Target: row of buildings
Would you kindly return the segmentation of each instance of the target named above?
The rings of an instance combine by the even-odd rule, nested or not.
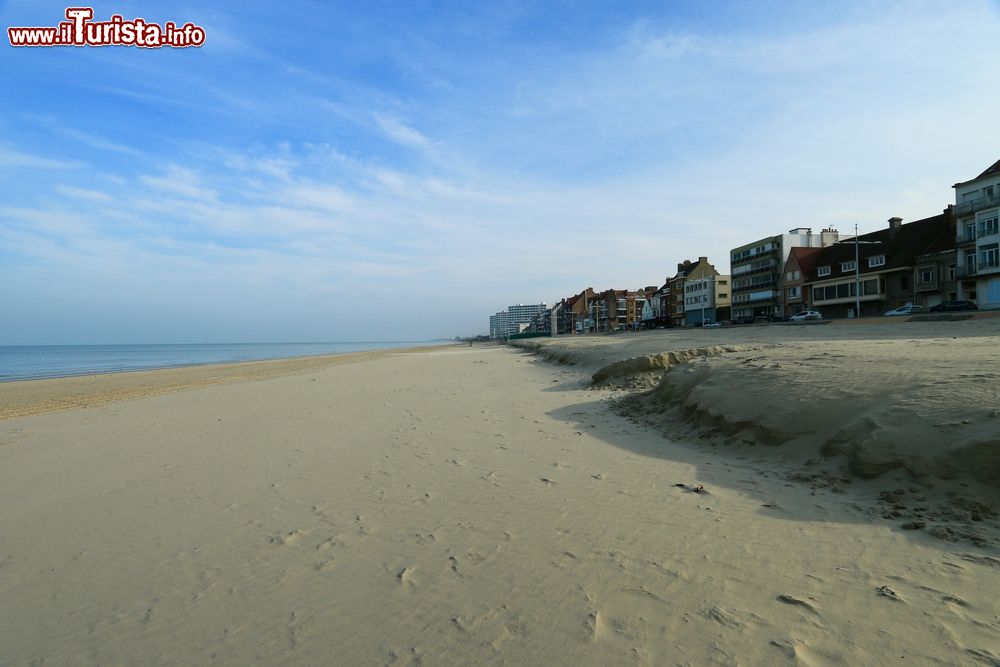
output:
[[[783,319],[803,310],[816,310],[826,319],[875,316],[902,305],[911,304],[930,307],[944,301],[969,300],[982,309],[1000,308],[1000,159],[976,177],[954,185],[956,201],[937,215],[907,223],[895,216],[880,231],[844,237],[835,229],[797,228],[731,249],[728,274],[720,272],[706,257],[680,263],[674,276],[667,276],[663,284],[628,290],[611,289],[598,292],[591,287],[551,305],[512,306],[490,318],[490,336],[500,338],[519,333],[556,333],[609,332],[659,326],[696,326],[720,320]]]

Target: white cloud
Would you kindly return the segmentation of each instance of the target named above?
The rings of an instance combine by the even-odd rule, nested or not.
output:
[[[0,144],[0,168],[62,169],[71,169],[79,167],[80,163],[76,161],[59,159],[26,153]]]
[[[113,197],[105,192],[68,185],[59,185],[55,187],[55,191],[61,194],[71,198],[94,202],[108,202],[113,200]]]
[[[373,113],[372,117],[381,131],[390,139],[402,146],[415,149],[424,153],[431,153],[433,149],[432,142],[419,131],[408,126],[393,116],[383,113]]]

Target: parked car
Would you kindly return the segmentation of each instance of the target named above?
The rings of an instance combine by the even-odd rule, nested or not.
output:
[[[954,300],[950,301],[945,301],[930,308],[930,312],[942,312],[959,311],[978,310],[977,306],[974,302],[966,300]]]
[[[885,316],[907,316],[926,312],[926,310],[923,306],[908,304],[889,311],[885,313]]]
[[[799,322],[811,320],[819,320],[823,319],[821,314],[816,311],[802,311],[790,317],[788,321],[795,322]]]

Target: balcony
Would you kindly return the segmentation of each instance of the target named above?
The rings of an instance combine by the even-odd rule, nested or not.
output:
[[[940,286],[937,280],[932,281],[924,282],[916,284],[916,291],[919,292],[937,291]]]
[[[969,267],[965,266],[956,266],[955,271],[955,275],[957,279],[962,279],[975,277],[977,275],[976,266]]]
[[[996,196],[991,198],[983,197],[957,204],[953,208],[953,213],[957,218],[974,214],[981,210],[994,207],[1000,206],[1000,197]]]

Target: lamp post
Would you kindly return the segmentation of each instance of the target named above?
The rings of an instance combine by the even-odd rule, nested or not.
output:
[[[858,225],[855,223],[855,235],[854,239],[855,251],[855,262],[856,284],[856,299],[855,318],[860,320],[860,300],[861,292],[860,269],[859,254],[858,231]]]
[[[861,285],[860,274],[859,244],[874,245],[878,245],[882,243],[881,241],[870,241],[860,242],[858,235],[858,225],[855,223],[855,234],[854,238],[855,254],[856,299],[855,318],[860,318]]]

